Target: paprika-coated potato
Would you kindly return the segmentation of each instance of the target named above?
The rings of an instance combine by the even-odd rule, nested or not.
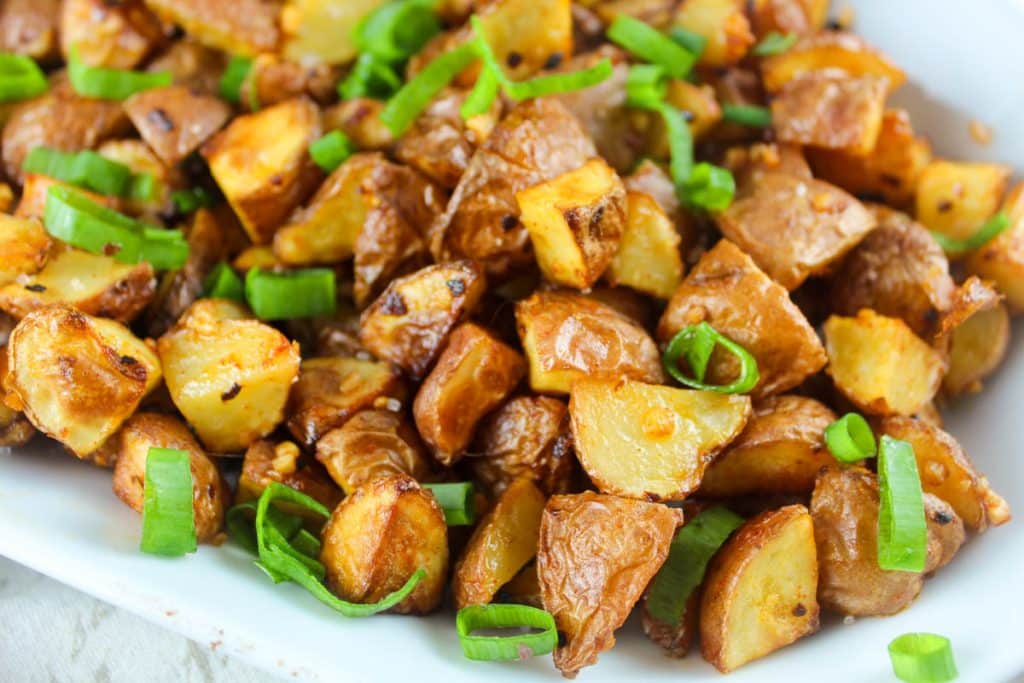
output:
[[[0,286],[5,286],[13,282],[21,275],[34,274],[44,267],[47,261],[52,242],[41,221],[31,218],[14,217],[0,212],[0,251],[4,256],[3,262],[0,266]]]
[[[811,72],[827,70],[840,71],[854,77],[873,76],[887,79],[889,91],[894,90],[906,82],[906,74],[883,54],[869,45],[860,36],[842,31],[822,31],[804,37],[790,48],[777,55],[766,58],[761,65],[765,88],[770,92],[777,92],[793,79]]]
[[[297,445],[289,441],[276,442],[268,439],[259,439],[246,449],[236,491],[235,504],[257,499],[271,482],[283,484],[315,499],[329,509],[333,509],[342,496],[337,487],[330,479],[324,469],[314,462],[305,461]]]
[[[227,121],[231,114],[230,107],[221,99],[191,90],[180,84],[138,92],[123,103],[125,111],[142,138],[164,163],[172,166],[180,162],[219,130]]]

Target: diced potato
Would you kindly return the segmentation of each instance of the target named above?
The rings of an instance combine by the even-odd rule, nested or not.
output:
[[[827,18],[829,6],[828,0],[754,0],[750,10],[754,31],[758,38],[763,38],[771,32],[801,36],[812,34],[824,27]]]
[[[700,138],[710,131],[720,121],[722,114],[721,107],[716,98],[713,88],[708,85],[698,85],[682,79],[671,79],[668,84],[665,101],[679,109],[689,113],[692,117],[689,121],[689,128],[695,138]]]
[[[222,51],[205,46],[186,35],[175,41],[163,52],[151,61],[147,67],[149,71],[166,71],[172,74],[173,84],[185,86],[197,92],[214,94],[218,92],[221,78],[228,62],[228,56]]]
[[[338,130],[345,134],[358,149],[366,151],[383,151],[389,149],[396,142],[392,133],[379,118],[387,102],[366,97],[357,97],[352,99],[339,102],[323,110],[323,124],[325,132]]]
[[[194,91],[182,85],[174,85],[148,90],[135,94],[124,102],[125,111],[143,139],[165,164],[172,165],[179,163],[219,130],[231,115],[230,107],[219,98]]]
[[[146,198],[127,198],[119,200],[122,212],[141,217],[146,222],[160,224],[173,207],[170,194],[172,186],[180,186],[182,179],[178,169],[169,167],[158,158],[145,142],[135,139],[119,139],[106,141],[96,149],[97,153],[106,158],[126,166],[135,174],[149,174],[153,179],[152,197]]]
[[[677,223],[677,228],[682,213],[680,204],[674,184],[668,172],[660,165],[649,159],[644,159],[630,175],[624,178],[624,185],[629,192],[638,192],[646,194],[655,199],[661,209]]]
[[[47,232],[38,220],[13,217],[0,212],[0,251],[3,255],[3,261],[0,265],[0,286],[7,285],[20,276],[34,274],[44,267],[52,243]]]
[[[266,244],[289,214],[308,197],[322,177],[322,173],[309,156],[308,145],[321,136],[320,112],[313,102],[304,98],[296,98],[255,113],[236,117],[226,129],[204,144],[201,150],[209,165],[212,174],[255,244]]]
[[[615,645],[614,631],[624,623],[650,581],[666,559],[675,530],[682,523],[682,512],[659,504],[586,492],[581,494],[553,496],[545,508],[541,522],[537,569],[544,608],[554,616],[559,631],[566,639],[554,652],[554,663],[565,676],[573,677],[581,668],[595,663],[600,654]]]
[[[569,57],[573,52],[573,30],[570,0],[496,0],[481,7],[479,14],[484,30],[485,38],[510,77],[517,80],[526,78],[544,67],[554,55]],[[508,57],[514,53],[521,58],[513,61]]]
[[[937,160],[932,162],[923,170],[918,179],[916,202],[916,218],[928,228],[955,239],[966,239],[971,236],[998,210],[1010,176],[1010,168],[1004,165],[976,162],[956,162]]]
[[[60,8],[61,4],[60,0],[6,0],[0,7],[0,50],[24,55],[37,60],[46,60],[58,56],[58,43]]]
[[[628,191],[626,198],[626,222],[618,250],[610,263],[607,278],[612,285],[624,285],[643,293],[667,300],[682,281],[683,265],[680,250],[681,238],[674,224],[651,196],[640,192]]]
[[[993,282],[1005,296],[1010,312],[1016,314],[1024,312],[1024,182],[1014,186],[1007,196],[1002,208],[1007,214],[1011,221],[1010,227],[970,255],[966,262],[967,271]]]
[[[641,20],[659,29],[664,29],[671,21],[676,4],[675,0],[586,0],[576,3],[594,11],[604,23],[611,24],[619,14],[625,14]]]
[[[728,240],[722,240],[704,255],[674,294],[660,321],[657,334],[660,341],[666,343],[685,327],[706,321],[722,334],[736,342],[752,354],[757,362],[760,379],[752,393],[756,398],[778,393],[796,386],[822,368],[828,359],[814,330],[783,287],[769,279],[748,256]],[[739,370],[739,362],[730,354],[717,350],[712,356],[708,368],[708,382],[725,384],[735,378]]]
[[[530,365],[530,387],[537,392],[568,394],[575,380],[588,377],[607,378],[623,377],[650,382],[661,382],[664,377],[658,348],[642,326],[609,306],[583,296],[564,292],[536,292],[527,299],[517,302],[515,312],[520,339]]]
[[[526,363],[521,354],[497,339],[484,329],[472,323],[463,323],[453,331],[435,366],[421,386],[413,404],[413,413],[418,431],[426,443],[432,447],[435,457],[442,465],[449,466],[461,457],[472,438],[479,420],[503,401],[507,394],[513,390],[526,372]]]
[[[644,633],[651,641],[663,649],[665,656],[679,658],[685,657],[688,653],[699,628],[699,614],[700,594],[699,590],[694,590],[684,605],[683,611],[677,623],[670,623],[656,619],[648,612],[646,599],[641,616],[641,622]]]
[[[749,397],[652,385],[633,381],[582,379],[573,384],[570,408],[575,445],[580,463],[600,490],[607,493],[649,500],[683,500],[699,487],[706,468],[718,453],[740,434],[751,413]]]
[[[276,54],[264,53],[257,56],[252,62],[251,67],[239,87],[239,105],[247,111],[253,111],[253,103],[257,104],[256,109],[274,105],[296,97],[307,95],[319,103],[335,101],[341,69],[318,61],[303,63],[287,60]]]
[[[146,0],[148,6],[166,21],[179,25],[188,34],[200,42],[232,54],[253,57],[262,52],[273,52],[277,50],[280,36],[277,24],[279,5],[265,0]],[[281,134],[285,129],[279,129],[276,134]]]
[[[536,607],[540,609],[544,609],[537,570],[536,562],[530,562],[510,581],[501,588],[499,595],[504,601]]]
[[[874,415],[913,414],[924,408],[936,394],[946,369],[942,356],[914,334],[902,320],[879,315],[867,308],[854,317],[831,316],[823,326],[829,360],[828,372],[840,392],[863,411]]]
[[[426,574],[410,595],[393,608],[398,613],[428,613],[438,606],[443,595],[448,566],[448,546],[447,529],[443,511],[432,494],[424,490],[406,474],[396,474],[373,480],[360,487],[337,506],[323,531],[320,561],[326,566],[326,583],[341,599],[363,603],[376,602],[402,587],[417,569],[426,569]]]
[[[608,266],[616,252],[626,221],[625,191],[615,170],[598,157],[580,168],[517,193],[516,197],[521,213],[521,219],[530,235],[541,271],[551,282],[584,290],[594,284]]]
[[[803,148],[799,144],[755,143],[749,146],[730,147],[726,152],[724,164],[733,174],[740,193],[745,194],[760,181],[764,173],[779,172],[808,180],[813,179],[813,175],[805,157]]]
[[[300,359],[298,346],[272,327],[248,318],[248,311],[228,301],[203,299],[193,304],[178,323],[158,340],[157,349],[165,369],[165,380],[173,402],[209,450],[218,453],[238,451],[275,429],[282,420],[289,390],[299,372]]]
[[[298,62],[325,62],[331,64],[344,64],[356,56],[357,50],[350,36],[361,19],[371,11],[384,4],[387,0],[287,0],[281,10],[280,21],[284,38],[283,52],[288,59]]]
[[[61,13],[60,37],[63,56],[68,59],[74,46],[80,61],[91,66],[118,69],[131,69],[139,65],[163,38],[163,29],[159,21],[140,0],[130,0],[113,4],[100,0],[64,0]]]
[[[42,221],[45,216],[45,207],[49,189],[54,186],[71,188],[93,201],[104,206],[116,209],[121,207],[121,200],[116,197],[106,197],[55,179],[51,177],[33,173],[29,173],[24,175],[24,183],[21,197],[14,215],[18,218],[34,218]]]
[[[8,360],[8,354],[5,346],[0,346],[0,447],[11,447],[25,445],[36,433],[33,426],[20,410],[14,410],[7,405],[8,391],[5,387],[4,379],[7,375]],[[12,396],[12,403],[16,404],[20,401]],[[5,329],[4,337],[8,336]],[[12,326],[14,321],[9,321]]]
[[[32,312],[22,319],[12,332],[7,350],[8,372],[5,384],[9,393],[7,400],[9,406],[16,402],[37,429],[60,442],[80,458],[98,449],[136,409],[142,399],[160,383],[161,363],[149,347],[120,323],[86,315],[67,305],[53,305]]]
[[[478,265],[469,260],[432,265],[407,276],[393,280],[382,294],[363,312],[360,322],[360,342],[379,358],[396,364],[414,379],[422,379],[440,352],[452,329],[475,309],[486,288],[484,273]]]
[[[246,450],[236,492],[235,504],[257,499],[271,482],[280,483],[312,497],[329,509],[333,509],[343,496],[319,463],[304,461],[297,445],[289,441],[276,442],[261,439],[252,443]]]
[[[982,380],[993,372],[1004,359],[1010,341],[1010,317],[1005,303],[998,303],[994,307],[975,313],[952,331],[949,355],[949,369],[943,381],[944,394],[951,395],[980,390]]]
[[[811,516],[803,505],[792,505],[766,512],[748,521],[726,542],[713,559],[705,576],[700,615],[701,651],[706,659],[725,674],[819,630],[819,607],[817,597],[818,569]]]
[[[890,92],[901,86],[906,80],[906,74],[883,54],[870,46],[860,37],[854,34],[836,31],[823,31],[805,37],[787,51],[764,60],[761,66],[765,88],[770,92],[779,92],[789,81],[811,72],[829,70],[843,71],[853,77],[873,76],[888,80],[887,88]]]
[[[745,13],[745,3],[741,0],[683,0],[676,12],[674,23],[707,39],[707,44],[700,58],[700,64],[711,67],[721,67],[735,64],[741,60],[755,41],[749,22]]]

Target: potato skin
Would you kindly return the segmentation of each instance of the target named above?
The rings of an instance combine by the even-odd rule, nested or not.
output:
[[[869,45],[858,35],[842,31],[820,31],[804,37],[788,50],[780,54],[764,59],[761,65],[765,89],[769,92],[777,92],[792,80],[810,72],[830,69],[843,71],[854,77],[871,76],[887,79],[890,92],[899,87],[906,81],[906,74],[883,54]]]
[[[950,341],[949,360],[949,369],[943,381],[943,393],[948,396],[954,396],[963,392],[980,390],[983,380],[997,368],[1004,358],[1010,342],[1011,321],[1006,305],[1000,302],[991,307],[977,312],[953,330]]]
[[[21,411],[12,409],[6,404],[8,391],[5,387],[5,379],[7,375],[8,354],[5,346],[0,346],[0,447],[11,447],[25,445],[37,432]],[[6,330],[0,337],[7,337]],[[12,397],[15,404],[19,401]]]
[[[61,5],[60,0],[6,0],[0,11],[0,50],[7,51],[28,56],[38,60],[44,60],[57,56],[58,50],[59,20]]]
[[[756,36],[761,39],[773,31],[783,34],[790,34],[801,36],[812,34],[823,27],[828,13],[828,0],[754,0],[750,9],[751,19]]]
[[[163,29],[156,17],[138,0],[111,5],[101,0],[65,0],[62,7],[60,33],[62,51],[65,59],[69,58],[72,47],[76,47],[80,59],[91,66],[130,70],[137,66],[163,40]]]
[[[143,139],[165,164],[172,165],[180,162],[220,129],[231,115],[230,106],[214,96],[194,92],[183,85],[172,85],[167,87],[148,90],[136,94],[124,102],[125,111]]]
[[[190,35],[202,43],[230,53],[254,58],[258,53],[276,51],[280,37],[277,22],[278,6],[257,0],[147,0],[148,6],[166,21],[179,25]]]
[[[0,286],[5,286],[13,282],[21,275],[36,273],[45,266],[53,242],[39,220],[27,218],[16,218],[0,212],[0,250],[4,255],[4,260],[0,267]]]
[[[999,235],[968,256],[966,266],[969,273],[974,274],[993,282],[1005,296],[1010,312],[1016,315],[1024,312],[1024,183],[1019,183],[1010,190],[1001,208],[1011,218],[1011,226]]]
[[[301,452],[294,443],[287,441],[277,443],[266,439],[260,439],[251,444],[245,452],[235,498],[235,504],[257,499],[271,482],[280,483],[312,497],[329,509],[333,509],[342,497],[341,493],[318,463],[308,462],[301,464]]]

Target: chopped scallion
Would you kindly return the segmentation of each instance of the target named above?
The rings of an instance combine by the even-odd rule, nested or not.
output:
[[[706,162],[701,162],[694,166],[689,177],[683,182],[683,189],[684,201],[692,207],[698,207],[713,212],[723,211],[731,205],[736,189],[734,177],[729,170]]]
[[[46,92],[48,85],[45,75],[35,61],[26,56],[9,53],[0,53],[0,102],[9,102],[25,100]]]
[[[327,173],[331,173],[349,158],[355,151],[354,146],[350,139],[338,129],[321,137],[309,145],[309,153],[314,162]]]
[[[243,282],[236,272],[226,263],[222,261],[215,266],[204,280],[204,296],[210,298],[227,299],[242,302],[246,301]]]
[[[505,604],[473,605],[460,609],[456,618],[456,630],[466,659],[481,661],[512,661],[553,652],[558,643],[558,635],[553,615],[543,610],[523,605]],[[472,632],[485,629],[510,629],[515,631],[508,636],[476,635]],[[535,632],[522,633],[527,628]]]
[[[90,150],[75,152],[65,152],[50,148],[40,146],[32,149],[24,160],[22,167],[25,172],[45,175],[108,196],[126,197],[131,193],[133,175],[131,169],[125,165],[108,159]]]
[[[790,49],[796,42],[798,38],[795,34],[783,34],[773,31],[768,34],[757,44],[752,48],[751,52],[754,56],[765,57],[780,54]]]
[[[72,47],[68,62],[68,76],[73,88],[77,93],[86,97],[111,100],[124,100],[138,92],[171,85],[173,81],[171,72],[145,72],[89,66],[80,60],[76,48]]]
[[[471,525],[475,520],[475,512],[474,489],[472,484],[468,482],[459,482],[457,483],[428,483],[421,485],[424,489],[431,491],[444,511],[446,522],[449,526],[460,526]]]
[[[301,269],[278,273],[253,268],[248,271],[245,281],[246,299],[256,316],[264,320],[283,320],[334,314],[336,307],[336,288],[334,271],[326,268],[315,268]]]
[[[875,456],[877,449],[876,440],[869,424],[859,413],[849,413],[828,425],[824,433],[826,445],[833,456],[840,462],[851,463]]]
[[[1009,228],[1011,224],[1009,217],[1005,212],[1000,211],[986,222],[981,228],[970,237],[964,240],[955,239],[936,231],[932,231],[933,237],[947,254],[958,255],[977,250]]]
[[[675,26],[669,30],[668,36],[675,42],[684,48],[694,56],[699,58],[703,53],[709,40],[703,35],[688,30],[679,26]]]
[[[495,73],[489,69],[482,69],[474,87],[463,103],[460,112],[461,118],[466,119],[483,114],[490,110],[499,93],[500,82]]]
[[[150,448],[146,457],[144,481],[144,494],[140,550],[147,553],[171,557],[184,555],[195,551],[197,546],[193,501],[193,481],[190,463],[190,455],[187,451],[161,448]]]
[[[646,109],[657,110],[667,93],[667,76],[663,68],[657,65],[638,65],[631,68],[628,73],[626,86],[627,102],[629,106]]]
[[[359,53],[369,53],[387,62],[400,62],[414,55],[432,38],[440,32],[442,26],[435,12],[432,0],[398,0],[383,5],[366,16],[357,27],[354,33],[354,39]]]
[[[222,98],[233,103],[239,103],[241,99],[241,88],[252,67],[252,60],[248,58],[239,56],[232,56],[219,82],[218,92]]]
[[[663,365],[667,373],[682,385],[695,389],[725,393],[745,393],[751,391],[757,384],[760,378],[756,361],[748,351],[717,331],[708,322],[702,322],[696,325],[687,326],[675,335],[666,346],[663,356]],[[739,376],[731,383],[724,385],[708,384],[704,382],[708,361],[715,345],[719,345],[736,357],[740,364]],[[694,377],[684,374],[679,367],[679,360],[686,358]]]
[[[662,67],[668,75],[677,78],[685,78],[692,69],[697,59],[694,54],[669,37],[642,21],[623,13],[618,15],[607,31],[608,38],[623,47],[635,56],[645,61]]]
[[[722,120],[728,122],[735,123],[744,126],[756,128],[766,128],[772,126],[772,117],[770,109],[766,107],[747,105],[737,105],[727,104],[722,106]]]
[[[885,570],[915,572],[924,572],[927,552],[927,531],[922,490],[914,450],[910,443],[884,435],[881,439],[878,454],[878,474],[880,505],[878,519],[878,541],[877,554],[879,567]]]
[[[897,678],[908,683],[943,683],[954,680],[959,677],[949,639],[940,635],[928,633],[906,633],[890,642],[888,649],[894,673]]]
[[[183,190],[176,190],[171,192],[171,198],[179,212],[183,214],[191,213],[199,208],[212,206],[215,202],[214,196],[204,188],[200,186],[196,186]]]
[[[380,119],[396,137],[403,135],[434,98],[439,93],[460,73],[479,58],[474,42],[464,44],[437,57],[398,91],[388,102],[381,114]]]
[[[347,77],[341,81],[338,87],[338,94],[344,100],[366,97],[377,99],[387,99],[397,92],[402,86],[401,79],[390,64],[369,52],[363,52],[357,59]]]

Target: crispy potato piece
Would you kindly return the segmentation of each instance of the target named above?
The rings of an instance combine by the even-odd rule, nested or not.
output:
[[[968,272],[993,282],[1005,296],[1010,312],[1016,314],[1024,312],[1024,182],[1014,186],[1007,195],[1002,207],[1012,221],[1009,228],[969,255],[966,262]]]
[[[618,250],[611,261],[607,274],[608,281],[613,285],[623,285],[661,299],[668,299],[681,283],[684,269],[680,249],[681,238],[674,224],[655,199],[645,193],[629,191],[626,197],[626,222]]]
[[[49,188],[54,186],[71,188],[94,202],[115,209],[121,209],[121,200],[116,197],[106,197],[55,179],[48,176],[32,173],[27,173],[24,177],[24,183],[20,200],[15,211],[14,216],[18,218],[33,218],[43,221],[45,216],[45,206]]]
[[[88,65],[118,69],[132,69],[140,64],[164,37],[162,26],[157,18],[138,0],[111,4],[103,0],[64,0],[60,17],[60,37],[62,50],[65,60],[69,58],[72,47],[76,47],[79,58]]]
[[[246,449],[238,481],[235,504],[259,498],[265,488],[272,482],[280,483],[312,497],[329,509],[333,509],[343,496],[322,466],[314,462],[302,462],[301,452],[295,443],[288,441],[276,442],[260,438]]]
[[[426,569],[426,575],[409,596],[394,608],[395,612],[424,614],[439,606],[443,594],[448,565],[448,539],[444,513],[432,494],[424,490],[409,476],[400,473],[373,480],[363,485],[336,507],[322,534],[321,562],[326,566],[326,583],[330,589],[345,600],[367,603],[375,602],[401,587],[418,568]]]
[[[955,239],[968,239],[998,210],[1012,170],[1004,165],[976,162],[956,162],[937,160],[927,165],[919,176],[916,192],[916,218],[928,228]]]
[[[876,224],[875,218],[852,196],[827,183],[776,172],[764,173],[746,196],[742,196],[716,218],[718,226],[725,236],[747,253],[769,276],[791,291],[800,285],[808,276],[826,273],[830,266],[856,245]]]
[[[287,413],[287,426],[298,442],[310,447],[326,433],[342,425],[357,412],[373,406],[379,398],[405,399],[408,390],[399,372],[388,363],[349,357],[308,358],[302,362],[298,378],[291,390]]]
[[[251,112],[253,103],[258,103],[257,109],[280,103],[293,98],[308,95],[319,103],[330,103],[336,98],[340,70],[322,62],[302,63],[287,60],[276,54],[263,53],[257,56],[252,62],[252,66],[239,88],[239,104],[243,108]]]
[[[480,266],[470,261],[457,261],[429,266],[409,275],[392,281],[387,288],[363,313],[360,320],[360,342],[377,357],[396,364],[414,379],[422,379],[440,352],[451,330],[475,309],[486,288],[484,274]]]
[[[193,512],[197,539],[200,543],[213,541],[220,531],[225,511],[230,501],[230,489],[221,476],[216,464],[206,455],[184,423],[172,416],[153,413],[139,413],[129,418],[111,440],[115,442],[117,450],[112,482],[114,493],[127,505],[139,513],[143,511],[146,463],[150,448],[166,448],[188,452],[193,485]]]
[[[699,617],[700,591],[695,589],[686,602],[678,623],[672,624],[658,620],[648,612],[646,598],[643,604],[644,608],[641,614],[641,622],[644,633],[651,641],[663,649],[666,656],[674,658],[681,658],[687,655],[699,628]]]
[[[273,52],[277,50],[280,37],[277,22],[279,6],[266,0],[234,0],[230,3],[223,0],[146,0],[148,6],[166,21],[181,26],[185,32],[200,42],[231,54],[253,57],[262,52]]]
[[[907,441],[913,446],[923,490],[949,503],[966,525],[977,533],[983,531],[989,526],[998,526],[1010,520],[1010,509],[1006,502],[990,488],[987,479],[978,472],[955,439],[938,427],[923,421],[903,416],[891,416],[882,421],[881,430],[892,437]]]
[[[546,66],[554,55],[566,57],[573,53],[573,32],[570,0],[496,0],[480,8],[479,14],[484,30],[485,37],[509,76],[517,80],[524,79]],[[511,61],[508,57],[514,53],[521,59]]]
[[[174,84],[185,86],[196,92],[213,94],[218,92],[220,79],[228,61],[226,53],[205,46],[187,36],[172,42],[168,49],[152,60],[147,67],[149,71],[167,71],[171,73]]]
[[[19,218],[0,213],[0,251],[3,255],[3,261],[0,265],[0,286],[7,285],[15,281],[19,276],[37,273],[45,266],[52,242],[43,226],[37,219]]]
[[[751,19],[756,36],[760,39],[772,32],[802,36],[813,34],[824,26],[827,18],[829,6],[828,0],[754,0],[750,9]]]
[[[380,119],[380,115],[387,103],[367,97],[358,97],[340,102],[323,110],[323,123],[325,132],[338,130],[345,134],[355,145],[358,149],[366,151],[385,151],[395,144],[394,136]]]
[[[632,173],[624,178],[624,185],[627,191],[644,193],[655,199],[662,210],[676,222],[678,229],[682,211],[674,185],[668,172],[661,166],[650,159],[644,159]]]
[[[993,307],[975,313],[952,332],[948,362],[949,368],[943,381],[943,392],[949,396],[980,390],[982,380],[992,373],[1004,359],[1010,341],[1010,318],[1006,305],[1000,302]]]
[[[321,136],[320,113],[313,101],[303,98],[296,98],[254,113],[235,118],[228,127],[202,146],[201,152],[209,164],[211,172],[255,244],[266,244],[284,220],[313,190],[322,177],[322,171],[311,161],[307,146]]]
[[[157,349],[165,369],[166,384],[175,405],[192,426],[206,447],[216,453],[238,451],[272,431],[282,421],[289,390],[299,371],[300,358],[298,346],[272,327],[249,318],[249,312],[233,302],[204,299],[193,304],[175,326],[158,340]]]
[[[931,574],[951,561],[965,541],[966,537],[964,523],[949,503],[930,493],[924,493],[923,499],[928,535],[927,557],[925,570],[926,574]]]
[[[693,117],[688,120],[690,130],[695,138],[699,139],[705,135],[721,120],[722,112],[721,107],[715,96],[714,89],[707,84],[699,85],[680,79],[671,79],[668,83],[668,88],[665,100],[677,108],[687,112]]]
[[[172,165],[179,163],[219,130],[230,117],[230,107],[218,98],[193,91],[181,84],[139,92],[124,102],[125,111],[143,139],[165,164]]]
[[[426,443],[432,447],[435,456],[442,465],[449,466],[459,459],[470,442],[480,419],[503,401],[519,382],[527,370],[525,359],[517,351],[501,342],[484,329],[472,323],[463,323],[452,331],[447,344],[433,369],[423,382],[413,404],[413,413],[418,431]]]
[[[165,217],[175,209],[170,195],[172,186],[180,186],[184,182],[179,169],[166,166],[143,141],[135,139],[119,139],[105,141],[95,151],[102,156],[126,166],[135,174],[148,174],[153,177],[154,183],[151,197],[129,197],[119,201],[121,211],[141,218],[145,221],[154,224],[162,224]]]
[[[541,521],[546,501],[545,497],[530,479],[524,477],[514,480],[497,500],[494,506],[478,524],[454,570],[452,589],[456,609],[478,604],[489,604],[500,588],[514,578],[518,573],[537,553]]]
[[[325,62],[329,64],[344,64],[356,56],[357,49],[350,36],[360,20],[371,11],[384,4],[387,0],[287,0],[281,10],[280,19],[284,42],[283,51],[286,58],[298,62]]]
[[[749,146],[730,147],[726,152],[724,164],[735,176],[737,186],[741,193],[746,193],[757,184],[765,173],[779,172],[808,180],[813,179],[812,171],[805,158],[803,148],[795,144],[756,143]]]
[[[839,70],[855,78],[866,76],[885,78],[888,82],[887,88],[890,92],[901,86],[906,80],[906,74],[883,54],[869,45],[860,37],[854,34],[840,31],[823,31],[805,37],[788,50],[780,54],[766,58],[761,65],[765,89],[770,92],[779,92],[789,82],[811,72],[827,70]]]
[[[595,663],[599,655],[615,645],[614,631],[624,623],[648,583],[666,559],[675,530],[682,523],[682,512],[663,505],[588,492],[579,494],[553,496],[548,502],[541,521],[537,568],[544,608],[552,614],[565,641],[554,653],[554,663],[564,675],[571,677],[582,668]]]
[[[708,41],[698,63],[711,67],[721,67],[735,64],[741,60],[755,41],[742,0],[683,0],[676,12],[673,23],[705,37]]]
[[[540,609],[544,609],[541,594],[536,562],[534,561],[528,563],[515,577],[501,588],[499,594],[502,601],[528,605]]]
[[[37,60],[45,60],[57,56],[60,12],[61,4],[60,0],[6,0],[0,7],[0,50],[25,55]]]
[[[936,394],[946,369],[942,356],[914,334],[902,320],[879,315],[866,308],[855,317],[831,316],[823,325],[829,364],[826,371],[832,378],[837,389],[849,400],[865,412],[873,415],[914,414],[926,406]]]
[[[7,346],[0,346],[0,447],[11,447],[25,445],[37,432],[29,421],[20,410],[14,410],[7,405],[8,391],[5,387],[5,378],[7,376],[8,360]],[[3,340],[6,345],[8,330],[4,330]],[[20,401],[12,396],[12,403],[16,404]],[[14,321],[8,321],[12,327]]]
[[[577,294],[550,291],[538,292],[517,303],[515,312],[519,336],[530,365],[530,387],[537,392],[568,394],[575,380],[586,377],[612,378],[621,376],[648,382],[661,382],[664,378],[659,352],[653,340],[639,324],[607,305]]]
[[[757,398],[781,392],[796,386],[823,367],[827,360],[816,334],[802,313],[790,299],[785,289],[768,278],[745,253],[728,240],[723,240],[705,254],[673,295],[659,323],[657,335],[660,341],[667,342],[685,327],[707,321],[718,331],[742,346],[754,356],[760,373],[760,381],[751,394]],[[713,353],[708,369],[710,383],[726,383],[736,376],[740,365],[734,357],[722,351]]]
[[[8,392],[7,403],[12,409],[21,409],[38,430],[59,441],[80,459],[98,449],[136,409],[140,401],[160,383],[161,364],[150,348],[119,323],[86,315],[67,305],[53,305],[32,312],[22,319],[11,334],[7,351],[8,372],[5,383]]]

